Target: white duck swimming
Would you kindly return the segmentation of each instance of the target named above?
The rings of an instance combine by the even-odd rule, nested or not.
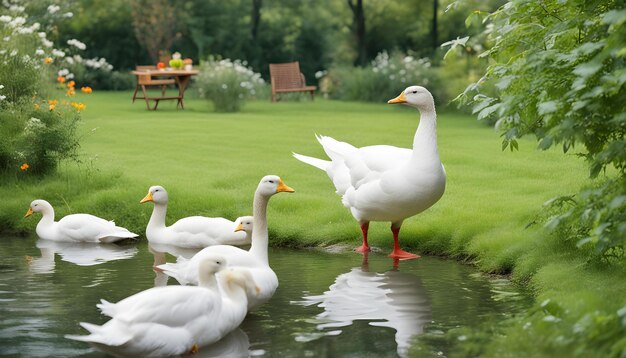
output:
[[[268,230],[266,214],[268,201],[275,194],[281,192],[294,192],[293,188],[287,187],[279,176],[270,175],[263,177],[256,190],[253,205],[253,226],[251,247],[248,251],[229,245],[210,246],[202,250],[188,260],[182,257],[178,258],[177,263],[169,263],[157,266],[167,274],[173,277],[181,284],[198,284],[197,268],[200,261],[207,255],[219,254],[227,258],[229,267],[240,267],[249,269],[256,283],[262,291],[258,296],[248,297],[248,308],[252,309],[269,300],[273,295],[278,285],[278,278],[269,265],[268,254]]]
[[[391,104],[401,103],[417,109],[421,116],[418,128],[415,134],[412,149],[408,149],[385,145],[380,145],[357,148],[347,143],[323,136],[316,137],[331,160],[324,160],[294,153],[294,158],[325,171],[333,182],[337,193],[342,196],[342,202],[360,224],[363,236],[363,244],[355,250],[362,252],[370,251],[367,236],[370,221],[390,221],[394,240],[394,250],[389,256],[395,259],[411,259],[419,256],[401,250],[398,241],[398,234],[404,220],[429,208],[441,198],[445,189],[446,175],[439,157],[436,136],[436,116],[434,100],[430,92],[421,86],[412,86],[407,88],[397,97],[387,102]]]
[[[114,222],[110,221],[88,214],[75,214],[67,215],[57,222],[54,221],[54,210],[51,204],[44,200],[35,200],[31,203],[27,212],[24,217],[28,217],[35,213],[42,213],[42,218],[37,225],[36,230],[37,235],[42,239],[55,241],[78,242],[87,242],[110,243],[128,238],[133,238],[139,236],[122,227],[116,226]]]
[[[114,304],[104,300],[96,306],[106,315],[112,318],[102,326],[81,322],[81,326],[91,333],[85,336],[67,335],[66,338],[90,343],[102,350],[121,356],[162,357],[197,352],[200,347],[214,343],[234,330],[241,324],[247,312],[247,291],[260,292],[249,271],[245,269],[227,269],[227,261],[222,255],[206,255],[198,265],[199,287],[177,285],[151,288],[128,297]]]
[[[244,232],[235,232],[234,230],[238,223],[224,218],[212,218],[200,216],[195,216],[183,218],[179,220],[170,226],[166,226],[165,222],[168,200],[168,195],[166,190],[161,186],[153,186],[149,188],[148,193],[139,203],[154,202],[153,211],[146,229],[146,237],[151,244],[168,244],[188,248],[202,248],[214,245],[249,245],[251,239],[249,235]]]

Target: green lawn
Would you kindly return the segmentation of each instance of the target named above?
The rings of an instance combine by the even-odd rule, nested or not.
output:
[[[64,164],[58,174],[41,180],[18,181],[7,177],[0,190],[3,200],[0,212],[0,224],[5,230],[33,232],[38,219],[22,220],[30,201],[36,198],[48,199],[57,210],[57,218],[72,212],[87,212],[111,219],[142,235],[153,207],[138,204],[150,185],[163,185],[170,194],[168,222],[190,215],[223,216],[230,218],[250,214],[253,193],[260,178],[267,174],[279,174],[297,193],[275,195],[269,207],[270,242],[274,245],[304,246],[343,243],[353,246],[360,244],[360,229],[341,203],[325,173],[292,158],[291,152],[325,157],[313,134],[325,134],[357,146],[387,144],[410,147],[418,121],[418,113],[409,108],[380,104],[349,103],[323,100],[279,103],[251,102],[238,114],[213,114],[210,103],[188,98],[185,111],[175,109],[174,103],[160,103],[158,111],[147,111],[143,102],[130,103],[131,92],[97,93],[82,98],[87,104],[82,125],[82,164]],[[443,112],[438,117],[438,135],[440,152],[448,177],[446,193],[433,208],[405,221],[400,237],[403,246],[417,252],[468,258],[484,270],[492,272],[511,272],[536,292],[538,299],[552,298],[568,309],[574,322],[587,311],[617,309],[624,299],[604,302],[605,297],[626,297],[626,282],[623,270],[611,270],[588,266],[569,246],[547,236],[539,224],[529,226],[540,214],[542,203],[555,196],[574,193],[588,183],[586,165],[579,158],[556,151],[539,152],[531,139],[521,141],[519,152],[501,151],[501,142],[496,132],[468,115]],[[539,331],[517,329],[514,325],[512,338],[498,338],[498,344],[549,354],[528,340]],[[370,227],[371,244],[389,251],[392,243],[389,223],[373,223]]]
[[[264,102],[250,102],[240,114],[220,114],[211,112],[211,105],[201,100],[187,100],[185,111],[176,110],[173,102],[164,102],[158,111],[147,111],[143,102],[131,103],[129,93],[113,93],[96,93],[84,99],[88,105],[81,130],[85,134],[82,142],[83,162],[78,176],[74,165],[67,165],[59,176],[66,185],[47,189],[47,184],[21,187],[27,192],[19,197],[21,208],[27,208],[30,197],[43,197],[54,203],[59,215],[82,210],[105,215],[136,231],[143,232],[151,207],[137,204],[151,185],[163,185],[170,193],[170,219],[196,214],[232,217],[250,214],[252,195],[260,178],[267,174],[278,174],[297,191],[295,195],[280,195],[271,200],[270,218],[273,241],[295,245],[346,242],[357,245],[361,231],[341,203],[325,173],[291,158],[291,151],[322,157],[324,153],[314,137],[315,132],[358,145],[387,144],[410,147],[418,121],[418,113],[410,108],[379,104],[347,103],[321,100],[272,104]],[[401,239],[405,246],[437,254],[494,251],[487,268],[496,269],[511,260],[527,235],[523,227],[532,220],[544,201],[556,195],[574,192],[586,179],[586,169],[581,161],[557,152],[538,152],[533,142],[522,142],[520,152],[501,151],[498,134],[470,116],[444,113],[439,115],[438,132],[440,151],[448,176],[446,192],[440,202],[426,212],[406,221],[401,232]],[[390,248],[391,240],[388,223],[371,224],[372,244]],[[19,223],[19,228],[34,227],[34,221],[27,224]]]

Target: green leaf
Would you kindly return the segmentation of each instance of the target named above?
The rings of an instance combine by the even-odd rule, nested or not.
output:
[[[543,102],[538,105],[538,114],[540,115],[544,115],[550,113],[556,112],[557,110],[557,102],[553,101],[546,101],[548,102]]]
[[[540,149],[545,150],[549,149],[552,145],[554,140],[553,139],[551,136],[546,136],[540,141],[539,146]]]
[[[573,73],[583,78],[587,78],[595,74],[602,68],[602,64],[600,63],[593,62],[589,62],[578,65],[574,68]]]

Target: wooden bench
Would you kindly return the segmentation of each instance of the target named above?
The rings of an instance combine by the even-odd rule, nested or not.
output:
[[[166,90],[168,85],[176,85],[176,80],[173,78],[164,78],[154,77],[149,73],[144,74],[137,74],[137,84],[132,98],[133,104],[136,99],[144,99],[149,110],[151,109],[156,110],[160,100],[172,100],[176,99],[178,101],[177,106],[181,103],[181,96],[165,96]],[[156,87],[160,87],[161,91],[161,96],[148,96],[147,88],[148,86]],[[156,66],[136,66],[136,71],[140,72],[143,71],[150,71],[157,70]],[[138,97],[137,93],[140,87],[142,89],[143,97]],[[150,100],[156,101],[154,107],[150,109]]]
[[[314,93],[317,87],[315,86],[307,86],[304,75],[300,72],[299,61],[287,63],[273,64],[269,64],[272,94],[271,95],[271,101],[275,102],[280,98],[277,98],[280,93],[297,92],[310,92],[311,98],[314,99]]]

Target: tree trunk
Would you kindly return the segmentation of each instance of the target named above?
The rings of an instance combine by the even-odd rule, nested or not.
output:
[[[353,0],[347,0],[349,6],[352,11],[353,15],[353,20],[352,29],[355,35],[357,44],[357,57],[355,61],[355,65],[361,66],[365,66],[367,63],[366,33],[365,22],[365,18],[363,6],[363,0],[356,0],[356,4]]]
[[[439,46],[438,33],[438,24],[437,26],[438,18],[438,4],[439,0],[433,0],[433,17],[431,33],[433,49],[435,52]]]
[[[252,0],[252,4],[251,25],[251,38],[253,42],[256,42],[258,36],[258,32],[260,21],[260,12],[262,4],[262,0]]]

